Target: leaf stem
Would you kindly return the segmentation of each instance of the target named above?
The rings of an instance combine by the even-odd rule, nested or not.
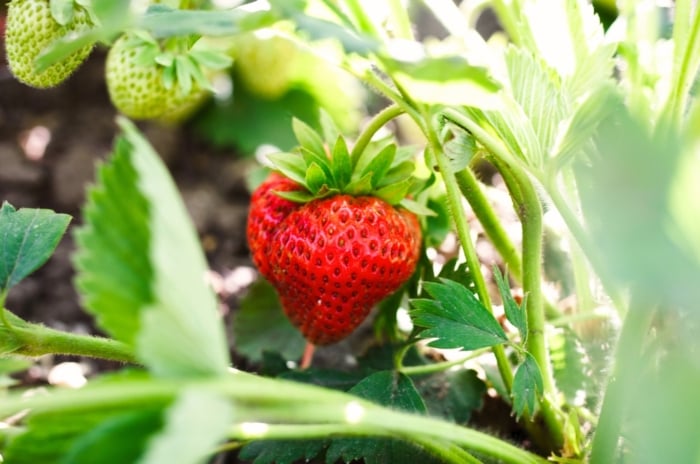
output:
[[[472,170],[468,167],[455,174],[458,185],[463,196],[466,198],[483,227],[488,237],[500,254],[507,266],[511,276],[520,283],[522,281],[521,264],[521,258],[515,246],[510,240],[501,223],[498,219],[488,200],[482,191],[478,181]]]
[[[13,350],[13,354],[36,357],[48,354],[62,354],[91,357],[128,363],[138,363],[131,348],[120,342],[107,338],[68,333],[36,324],[29,323],[7,311],[5,315],[10,326],[8,327],[0,328],[0,335],[6,343],[11,343],[18,347]]]
[[[431,374],[444,371],[456,366],[458,366],[470,360],[478,357],[491,351],[491,348],[483,348],[471,352],[465,357],[449,361],[413,366],[402,366],[399,368],[399,372],[411,376],[415,375],[416,376]]]
[[[512,168],[498,159],[496,164],[504,178],[513,198],[517,203],[516,209],[521,221],[523,238],[522,247],[523,252],[522,263],[523,289],[527,299],[527,311],[528,333],[526,348],[536,361],[542,374],[543,390],[540,405],[543,418],[550,432],[551,439],[557,449],[563,445],[564,439],[562,425],[557,408],[553,403],[558,396],[546,339],[546,323],[542,285],[542,271],[541,266],[543,246],[543,212],[540,200],[531,181],[524,172]]]
[[[405,112],[405,110],[396,104],[389,105],[372,118],[358,137],[351,151],[351,158],[355,164],[371,141],[376,132],[388,122]]]
[[[456,227],[458,236],[469,268],[472,274],[477,293],[481,302],[493,314],[493,307],[485,280],[481,271],[480,263],[470,236],[469,225],[462,204],[462,199],[455,175],[451,168],[442,148],[434,128],[430,127],[426,134],[428,138],[430,148],[434,153],[446,190],[448,201]],[[502,345],[497,345],[492,348],[497,361],[498,368],[506,389],[510,393],[513,381],[513,372]]]

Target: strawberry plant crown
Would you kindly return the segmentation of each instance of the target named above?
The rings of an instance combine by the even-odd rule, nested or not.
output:
[[[293,130],[299,145],[293,152],[278,153],[267,156],[274,168],[303,187],[304,190],[276,192],[279,196],[292,201],[302,203],[339,194],[358,196],[368,195],[377,197],[392,205],[400,205],[418,214],[430,214],[429,210],[407,197],[416,195],[426,188],[425,183],[414,177],[413,147],[400,147],[388,140],[371,143],[362,150],[350,151],[344,137],[338,134],[332,146],[324,141],[316,131],[303,122],[295,118],[293,122]]]

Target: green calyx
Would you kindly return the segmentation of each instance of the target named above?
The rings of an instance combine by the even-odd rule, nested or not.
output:
[[[231,66],[232,60],[224,52],[203,46],[199,46],[198,37],[173,37],[161,43],[149,33],[144,31],[133,31],[128,36],[126,46],[136,50],[136,63],[143,67],[156,66],[162,68],[163,85],[167,90],[177,86],[182,95],[188,95],[194,87],[209,90],[213,90],[204,70],[220,70]]]
[[[407,198],[420,192],[424,187],[423,183],[414,177],[413,149],[403,149],[390,142],[371,144],[358,156],[352,157],[344,137],[338,135],[333,144],[325,143],[318,133],[300,120],[293,119],[293,130],[300,145],[291,153],[279,153],[268,156],[271,163],[284,175],[305,188],[305,190],[286,192],[277,192],[278,195],[289,200],[302,203],[338,194],[347,194],[355,196],[368,195],[378,197],[392,205],[401,205],[415,212],[426,214],[426,211],[414,211],[421,207]]]

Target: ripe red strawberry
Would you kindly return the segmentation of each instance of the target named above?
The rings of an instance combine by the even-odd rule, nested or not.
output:
[[[419,207],[404,198],[414,185],[413,165],[405,154],[398,154],[395,145],[379,147],[351,156],[341,136],[331,148],[309,127],[295,120],[294,129],[301,146],[297,152],[281,154],[269,157],[283,174],[274,174],[253,194],[247,232],[253,259],[260,271],[276,288],[285,313],[311,344],[322,345],[337,342],[351,333],[367,316],[373,306],[398,289],[413,274],[420,254],[421,232],[417,217],[402,206]]]
[[[277,173],[272,173],[256,190],[252,195],[247,227],[247,238],[253,261],[262,275],[270,281],[273,280],[268,258],[271,239],[282,220],[301,205],[281,197],[275,193],[302,190],[301,186],[289,179]]]
[[[313,201],[291,212],[283,222],[272,240],[270,254],[274,284],[280,294],[285,313],[309,341],[318,346],[336,342],[350,334],[366,317],[374,305],[399,288],[412,274],[418,261],[420,238],[415,236],[415,230],[406,217],[413,213],[401,212],[377,197],[337,195],[332,197]]]

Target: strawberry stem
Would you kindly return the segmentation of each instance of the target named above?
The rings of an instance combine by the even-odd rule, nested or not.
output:
[[[310,367],[312,363],[314,352],[315,354],[315,346],[311,342],[307,342],[300,363],[300,369],[304,370]]]
[[[368,124],[359,136],[356,141],[351,152],[351,156],[353,167],[355,165],[377,131],[383,127],[386,123],[405,112],[404,109],[395,104],[392,104],[384,109],[372,118]]]
[[[463,210],[461,196],[456,178],[443,151],[435,130],[432,126],[426,133],[430,148],[433,152],[443,179],[452,216],[456,226],[458,237],[470,271],[472,275],[479,299],[488,310],[493,313],[493,307],[485,280],[481,271],[480,263],[474,245],[471,240],[469,225]],[[499,372],[503,380],[506,391],[510,394],[513,382],[513,372],[505,352],[503,345],[497,345],[492,348],[497,361]]]

